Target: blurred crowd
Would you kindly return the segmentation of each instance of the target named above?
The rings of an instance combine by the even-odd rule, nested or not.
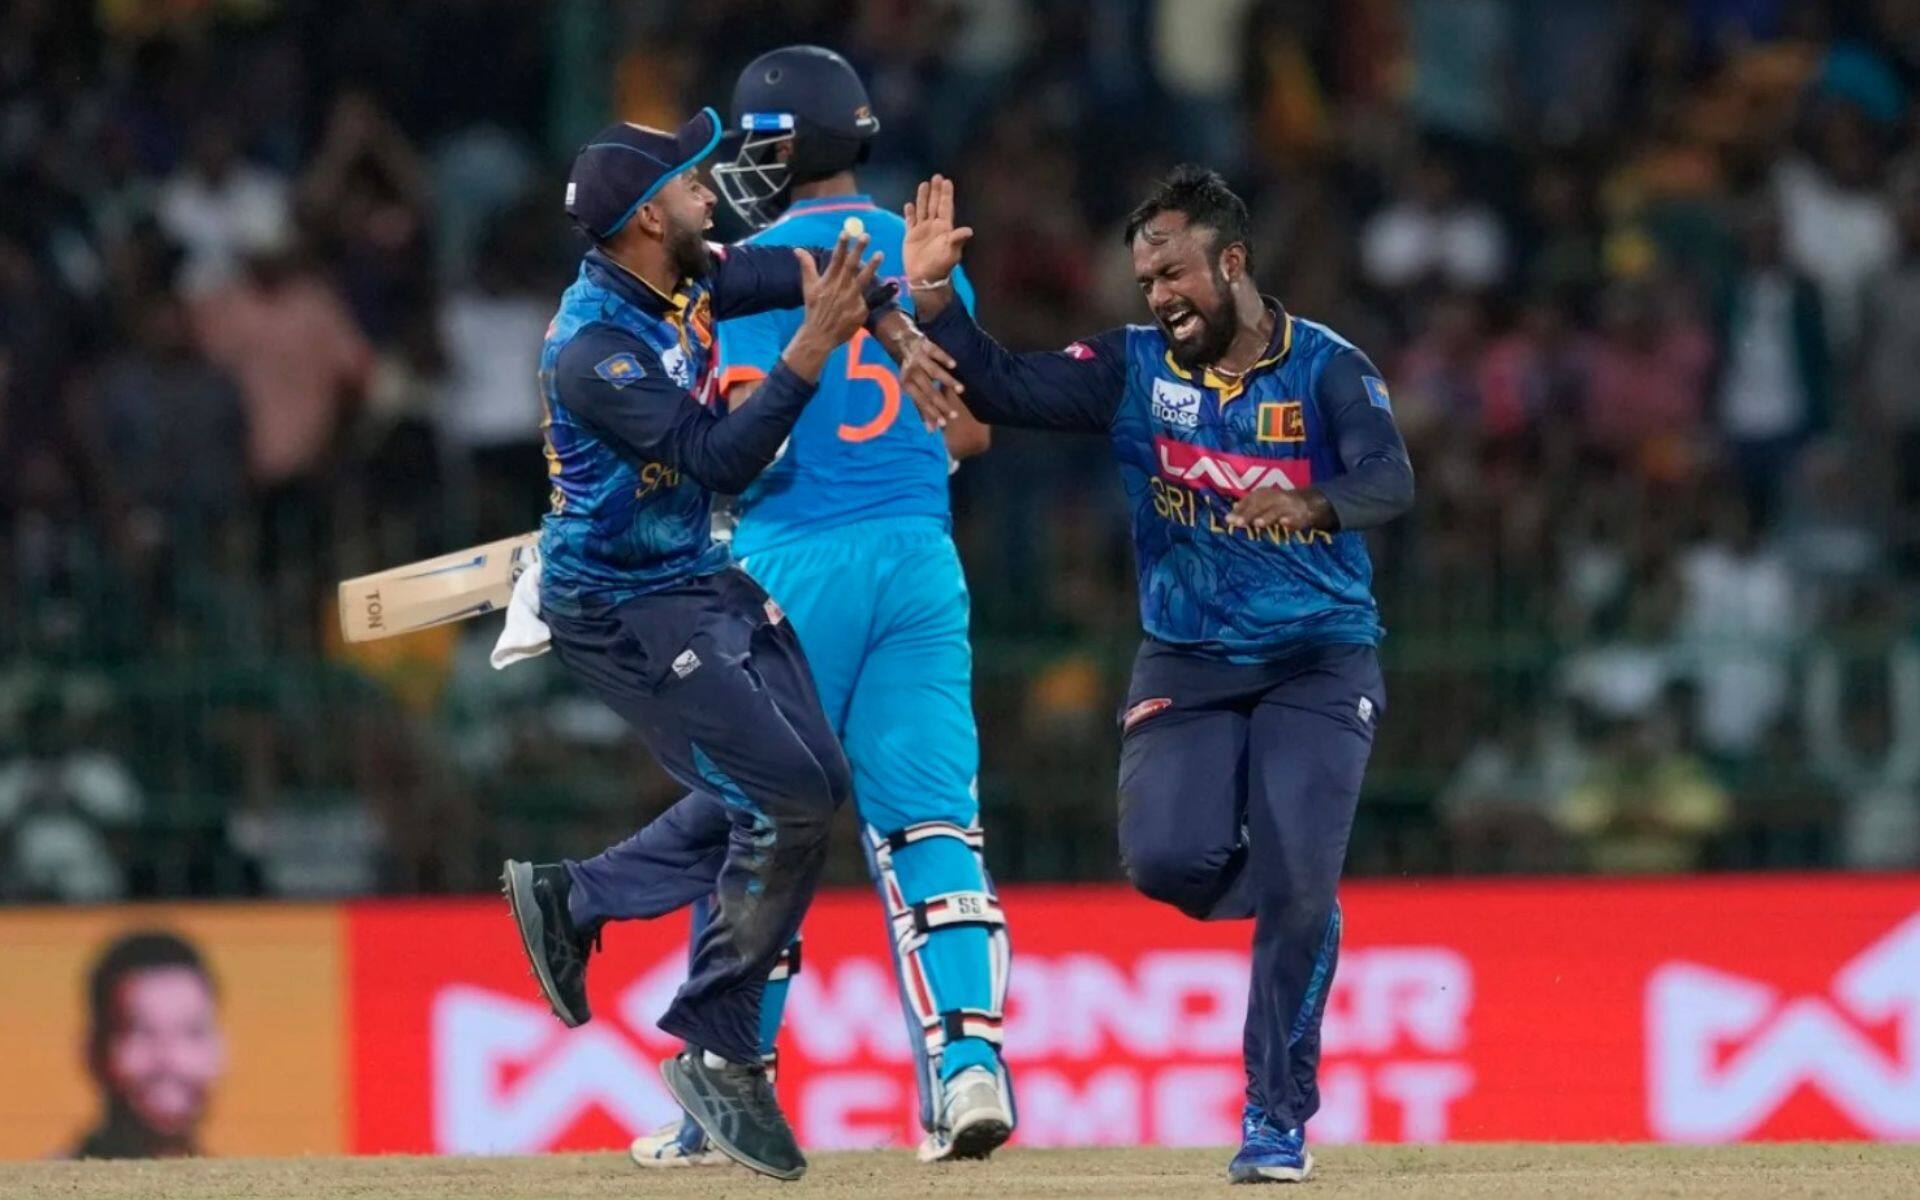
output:
[[[568,158],[609,114],[660,126],[728,95],[737,68],[765,48],[805,40],[841,49],[866,76],[883,129],[862,184],[885,204],[933,169],[958,177],[984,323],[1017,348],[1058,347],[1095,328],[1144,319],[1118,226],[1148,179],[1182,159],[1220,167],[1253,203],[1255,273],[1294,311],[1334,326],[1385,367],[1420,482],[1418,511],[1374,543],[1391,699],[1353,847],[1356,871],[1638,871],[1920,863],[1920,229],[1920,0],[566,0],[11,0],[0,13],[0,898],[474,888],[492,859],[596,847],[675,795],[629,735],[545,664],[489,671],[490,626],[345,648],[332,631],[335,580],[532,528],[546,502],[533,377],[541,333],[580,248],[557,203]],[[1003,435],[956,477],[956,530],[973,584],[988,853],[1002,879],[1112,876],[1114,713],[1137,630],[1125,518],[1103,445]]]

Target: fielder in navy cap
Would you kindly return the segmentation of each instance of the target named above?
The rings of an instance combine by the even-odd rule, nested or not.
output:
[[[590,1020],[585,969],[606,922],[663,915],[711,894],[713,918],[695,937],[693,969],[659,1024],[688,1048],[662,1068],[675,1097],[723,1153],[765,1174],[795,1179],[806,1165],[760,1060],[761,990],[798,929],[823,868],[831,816],[851,791],[849,766],[818,696],[809,665],[783,612],[710,533],[713,495],[740,493],[776,456],[811,399],[830,354],[866,327],[898,357],[919,333],[891,301],[893,285],[876,285],[879,255],[862,263],[868,237],[842,233],[835,249],[709,245],[715,196],[697,173],[720,140],[720,121],[709,108],[672,134],[626,123],[610,126],[578,152],[566,192],[566,211],[593,242],[548,331],[539,368],[552,507],[542,526],[540,608],[556,654],[573,675],[634,726],[657,759],[692,794],[624,842],[584,861],[507,863],[503,882],[533,973],[557,1017],[572,1027]],[[805,312],[751,402],[729,411],[717,403],[716,320],[799,307]]]
[[[578,228],[597,244],[610,242],[639,217],[644,231],[665,243],[673,263],[686,278],[703,279],[713,263],[703,234],[711,226],[712,194],[700,183],[696,168],[717,148],[722,138],[721,120],[712,108],[705,108],[673,133],[629,123],[608,125],[576,154],[566,191],[566,210]]]

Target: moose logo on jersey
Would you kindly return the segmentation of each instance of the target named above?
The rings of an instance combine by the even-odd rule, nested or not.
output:
[[[1202,394],[1199,389],[1162,379],[1155,381],[1152,393],[1152,411],[1155,420],[1182,429],[1196,429],[1199,423]]]

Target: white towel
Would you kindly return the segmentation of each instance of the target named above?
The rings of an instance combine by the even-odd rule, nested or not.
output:
[[[541,574],[540,561],[536,553],[516,582],[507,608],[505,625],[490,655],[491,665],[496,669],[503,669],[512,664],[544,654],[550,649],[550,629],[539,617],[540,605],[539,586]]]

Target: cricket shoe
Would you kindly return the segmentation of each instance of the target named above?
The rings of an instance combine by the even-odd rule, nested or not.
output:
[[[534,976],[554,1015],[569,1027],[578,1027],[591,1019],[585,985],[588,956],[600,946],[599,928],[585,932],[574,925],[567,904],[572,881],[564,864],[533,864],[509,859],[504,866],[502,884]]]
[[[721,1166],[730,1164],[732,1160],[715,1148],[697,1123],[684,1117],[679,1121],[633,1140],[630,1146],[630,1158],[642,1168],[667,1168]]]
[[[1304,1130],[1299,1127],[1283,1130],[1274,1125],[1261,1107],[1248,1103],[1243,1110],[1243,1143],[1230,1163],[1228,1172],[1231,1183],[1303,1182],[1311,1175],[1313,1159],[1305,1144]]]
[[[660,1064],[669,1090],[717,1150],[749,1168],[780,1180],[800,1179],[807,1166],[791,1128],[779,1107],[771,1081],[761,1063],[736,1064],[690,1046],[687,1051]]]
[[[926,1163],[987,1158],[1011,1136],[1013,1119],[997,1074],[977,1065],[958,1072],[942,1086],[940,1119],[938,1127],[927,1135],[918,1150],[919,1160]]]

